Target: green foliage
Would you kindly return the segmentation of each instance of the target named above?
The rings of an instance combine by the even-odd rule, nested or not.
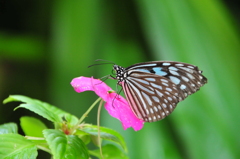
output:
[[[118,148],[114,145],[106,144],[108,145],[106,145],[102,147],[103,155],[104,159],[113,159],[111,158],[118,159],[128,159],[128,156],[127,158],[126,154],[119,150],[119,148]],[[90,151],[89,153],[94,156],[101,158],[99,150],[93,150],[95,151]]]
[[[0,137],[0,158],[3,159],[7,159],[22,158],[35,159],[37,156],[37,149],[36,145],[32,142],[26,139],[22,136],[18,134],[14,134],[8,133],[10,134],[1,134]]]
[[[101,138],[107,140],[112,141],[122,146],[122,147],[126,152],[127,150],[127,146],[126,148],[125,142],[122,136],[117,132],[111,129],[103,127],[100,127],[100,134]],[[85,124],[83,128],[80,130],[85,132],[96,137],[98,136],[98,127],[94,125]]]
[[[37,119],[33,117],[32,117],[25,116],[20,118],[20,123],[21,127],[23,130],[25,135],[29,136],[42,137],[43,137],[42,131],[45,129],[47,129],[46,125],[38,119]]]
[[[4,134],[15,133],[16,134],[18,130],[17,127],[18,126],[14,123],[5,123],[7,124],[0,125],[0,134]]]
[[[43,131],[43,133],[50,148],[54,159],[86,159],[84,158],[88,159],[89,157],[88,151],[85,145],[82,140],[75,135],[67,135],[62,132],[63,131],[57,130],[55,130],[47,129]]]
[[[98,127],[94,125],[86,124],[82,123],[78,123],[79,120],[74,116],[66,112],[47,103],[34,99],[25,96],[17,95],[12,95],[3,101],[6,103],[15,101],[22,102],[15,110],[19,108],[24,108],[34,112],[39,115],[53,122],[54,126],[54,129],[49,129],[39,120],[35,118],[25,116],[20,119],[21,123],[20,124],[26,136],[25,138],[17,133],[17,125],[13,123],[9,123],[0,125],[0,158],[6,159],[15,158],[28,158],[32,159],[36,158],[37,154],[37,148],[50,153],[54,159],[88,159],[90,154],[97,157],[101,158],[99,147],[94,150],[88,150],[87,146],[90,142],[90,138],[96,138],[98,135]],[[108,159],[119,157],[127,158],[125,151],[127,150],[126,145],[121,135],[115,131],[104,127],[99,127],[99,137],[103,140],[107,140],[122,146],[122,150],[113,145],[108,145],[103,147],[103,156],[107,156]],[[101,144],[97,145],[101,147]]]
[[[15,108],[15,110],[19,108],[25,108],[30,110],[38,114],[52,122],[59,123],[63,120],[61,119],[64,118],[71,124],[76,124],[78,120],[77,117],[76,117],[57,108],[47,103],[42,102],[38,100],[33,99],[23,96],[17,95],[13,95],[15,96],[10,96],[10,97],[4,100],[4,103],[15,101],[26,102],[22,104]]]

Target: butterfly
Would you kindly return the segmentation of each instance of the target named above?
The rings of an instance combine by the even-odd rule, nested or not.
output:
[[[118,80],[118,84],[122,86],[124,93],[131,108],[135,115],[146,122],[153,122],[161,120],[173,112],[178,103],[197,91],[205,84],[207,83],[207,78],[202,75],[202,71],[199,70],[198,67],[190,64],[180,62],[166,61],[154,61],[150,62],[138,63],[125,68],[115,64],[113,66],[115,76],[112,76],[113,79]]]

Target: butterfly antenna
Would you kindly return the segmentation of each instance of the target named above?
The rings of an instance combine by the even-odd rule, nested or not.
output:
[[[114,64],[116,64],[114,62],[106,60],[101,59],[98,59],[94,61],[103,61],[108,62]]]
[[[93,64],[93,65],[88,66],[88,68],[92,67],[93,66],[100,65],[109,64],[113,64],[114,66],[115,63],[111,61],[101,59],[98,59],[94,61],[105,61],[106,63]]]

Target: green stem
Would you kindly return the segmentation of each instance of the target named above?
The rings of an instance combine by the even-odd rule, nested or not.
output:
[[[99,105],[98,110],[97,120],[98,134],[98,141],[100,149],[100,154],[102,159],[104,158],[102,153],[102,149],[100,135],[100,113],[103,102],[103,100],[102,100]]]
[[[26,139],[33,140],[45,140],[45,138],[41,137],[35,137],[29,136],[25,136]]]
[[[45,147],[38,145],[37,144],[37,148],[44,151],[50,153],[48,154],[52,154],[51,150]]]
[[[77,126],[81,124],[84,119],[86,118],[89,113],[93,108],[101,99],[102,98],[98,98],[89,108],[82,116],[79,120],[77,124]]]

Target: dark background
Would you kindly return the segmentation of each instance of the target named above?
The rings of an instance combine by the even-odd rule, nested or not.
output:
[[[20,94],[39,99],[55,105],[68,112],[80,117],[97,98],[93,92],[75,93],[70,84],[72,79],[79,76],[92,76],[100,78],[111,73],[112,65],[106,65],[90,68],[86,66],[93,64],[95,59],[103,59],[112,61],[122,66],[126,67],[135,63],[154,60],[166,60],[186,62],[196,65],[203,71],[209,82],[198,92],[179,104],[174,113],[162,121],[151,123],[146,123],[143,129],[137,132],[130,129],[124,131],[119,121],[112,119],[103,108],[101,116],[101,125],[117,130],[123,135],[127,143],[130,158],[146,159],[169,158],[200,159],[225,158],[232,159],[240,157],[239,149],[240,145],[239,131],[240,127],[239,72],[240,62],[239,53],[240,49],[239,30],[239,6],[237,1],[189,0],[182,1],[170,0],[149,1],[145,0],[134,1],[88,0],[58,1],[36,0],[0,0],[0,100],[2,101],[11,94]],[[24,109],[12,110],[18,103],[12,103],[0,106],[0,123],[14,122],[19,123],[19,117],[27,115],[42,118]],[[96,107],[89,115],[85,122],[96,124]],[[105,81],[114,89],[116,88],[116,81],[109,80]],[[41,154],[39,158],[43,157],[46,154]]]

